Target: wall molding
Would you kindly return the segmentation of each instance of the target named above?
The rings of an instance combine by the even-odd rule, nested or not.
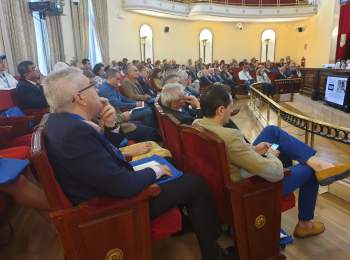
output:
[[[124,10],[141,13],[148,15],[175,19],[196,20],[224,21],[269,22],[284,22],[302,20],[318,14],[318,5],[312,5],[284,6],[266,7],[238,6],[232,5],[205,3],[201,3],[187,4],[164,0],[123,0],[123,6]]]

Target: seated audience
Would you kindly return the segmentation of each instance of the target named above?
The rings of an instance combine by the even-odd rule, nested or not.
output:
[[[258,83],[263,83],[263,85],[264,93],[268,96],[273,97],[273,96],[275,93],[275,89],[271,82],[270,78],[268,76],[265,71],[265,67],[263,65],[259,65],[259,66],[256,72],[256,78]]]
[[[97,84],[97,88],[99,89],[105,81],[105,71],[104,69],[105,67],[103,63],[97,63],[92,70],[95,76],[95,78],[94,79]]]
[[[200,106],[199,102],[195,96],[186,95],[184,90],[184,86],[176,82],[177,83],[167,83],[163,88],[159,98],[158,102],[162,107],[164,112],[174,115],[181,123],[186,124],[191,124],[195,118],[200,117]]]
[[[6,55],[1,55],[0,58],[0,90],[7,90],[16,88],[18,82],[17,81],[11,74],[7,72],[6,59]]]
[[[234,83],[234,79],[230,72],[229,73],[227,65],[223,65],[222,70],[220,75],[223,80],[224,80],[223,83],[229,86],[230,86],[232,95],[235,97],[236,88],[236,84]]]
[[[208,70],[204,69],[201,71],[199,71],[200,76],[199,78],[200,82],[200,86],[202,87],[206,87],[211,85],[215,82],[211,79],[210,78]]]
[[[231,96],[224,88],[216,86],[211,86],[206,93],[202,95],[200,100],[203,119],[198,119],[194,121],[193,125],[205,128],[210,131],[215,133],[225,142],[229,157],[229,165],[230,177],[233,182],[236,182],[253,175],[257,175],[271,182],[283,180],[283,194],[288,195],[299,187],[299,221],[295,228],[294,236],[299,237],[307,237],[317,235],[325,231],[324,223],[313,221],[319,183],[327,185],[333,181],[350,176],[350,165],[335,166],[318,158],[314,149],[308,146],[276,126],[269,126],[263,129],[252,145],[246,142],[243,135],[239,130],[235,129],[224,128],[223,125],[228,122],[233,106],[233,101]],[[296,161],[300,163],[290,167],[291,174],[284,178],[284,171],[282,162],[278,159],[279,155],[284,158]],[[278,150],[271,149],[272,144],[279,145]]]
[[[178,82],[184,86],[186,92],[197,97],[198,97],[200,93],[199,94],[200,89],[199,88],[199,84],[196,84],[196,82],[192,82],[191,78],[187,71],[183,70],[179,70],[176,74],[177,75],[179,80]]]
[[[129,98],[138,101],[147,101],[151,99],[152,99],[150,95],[144,93],[139,84],[137,80],[138,76],[138,70],[136,66],[132,65],[130,65],[127,70],[127,76],[123,82],[120,88],[122,93]]]
[[[162,78],[161,76],[162,70],[156,66],[156,67],[152,72],[150,76],[150,81],[151,85],[155,91],[160,92],[162,88]],[[160,60],[159,63],[160,65]]]
[[[155,69],[154,68],[154,64],[153,66],[151,58],[147,58],[146,63],[146,67],[151,70]]]
[[[58,181],[67,197],[75,204],[83,202],[96,197],[107,196],[126,198],[136,195],[163,176],[171,175],[169,168],[163,165],[149,167],[135,172],[119,150],[115,147],[94,127],[90,123],[94,117],[100,116],[106,126],[111,126],[115,125],[113,111],[108,104],[101,103],[96,90],[82,73],[74,69],[66,69],[48,76],[45,82],[45,93],[53,113],[49,117],[46,129],[46,147],[49,158]],[[221,232],[218,217],[212,204],[209,191],[203,180],[195,175],[183,174],[181,178],[159,185],[161,190],[160,194],[149,201],[151,219],[154,219],[173,207],[180,206],[185,206],[187,210],[199,243],[203,260],[232,259],[233,255],[225,257],[217,242]]]
[[[186,94],[182,85],[178,83],[167,83],[163,88],[158,101],[159,105],[162,107],[164,112],[171,114],[176,118],[183,124],[191,125],[194,120],[197,118],[203,117],[202,116],[200,108],[200,104],[197,98]],[[225,125],[225,127],[238,128],[235,123],[231,120],[229,120],[229,123]],[[236,109],[232,114],[234,115],[238,113],[240,109]]]
[[[149,80],[148,79],[149,73],[147,67],[143,66],[142,66],[139,72],[138,82],[144,93],[145,93],[151,96],[152,97],[156,97],[157,93],[156,92],[151,86],[151,84]]]
[[[288,74],[287,73],[287,67],[284,65],[280,67],[279,66],[278,71],[279,71],[276,77],[276,79],[285,79],[290,78]]]
[[[300,70],[300,66],[297,66],[295,62],[293,60],[290,64],[289,69],[289,76],[293,78],[298,78],[302,77],[302,75]]]
[[[245,86],[249,89],[249,86],[256,81],[254,79],[250,74],[249,71],[249,65],[248,63],[244,63],[242,69],[239,73],[239,79],[243,81],[244,81]]]
[[[18,65],[17,69],[20,76],[21,77],[18,83],[16,90],[16,96],[18,100],[20,108],[25,109],[41,109],[48,108],[48,104],[44,95],[42,87],[39,83],[41,75],[39,71],[32,61],[23,61]]]
[[[131,111],[124,112],[123,115],[124,120],[121,122],[130,121],[128,120],[135,121],[142,121],[144,125],[154,128],[156,128],[156,124],[153,111],[149,106],[145,106],[143,101],[137,101],[128,98],[121,94],[118,89],[118,85],[120,84],[121,76],[119,72],[114,69],[110,69],[107,74],[107,81],[103,83],[99,91],[99,95],[108,99],[111,105],[118,110],[127,110],[131,109]]]
[[[83,60],[82,58],[81,64],[81,68],[84,72],[84,70],[88,70],[91,71],[92,69],[90,60],[86,58],[84,58]]]

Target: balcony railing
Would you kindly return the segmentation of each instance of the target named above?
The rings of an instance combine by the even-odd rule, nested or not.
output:
[[[257,6],[261,7],[282,6],[289,6],[310,5],[317,5],[317,0],[312,1],[302,0],[170,0],[168,1],[174,2],[178,2],[187,4],[198,3],[205,3],[222,4],[229,5],[248,6],[252,6],[256,7]]]
[[[264,125],[269,125],[272,123],[271,112],[273,111],[277,114],[276,123],[277,126],[281,127],[281,122],[282,120],[296,127],[305,131],[305,143],[310,145],[312,148],[314,145],[315,134],[316,135],[338,142],[350,145],[350,128],[348,128],[332,124],[306,116],[295,113],[280,105],[273,100],[262,93],[262,89],[263,87],[261,83],[255,83],[251,85],[251,92],[249,105],[252,110]]]

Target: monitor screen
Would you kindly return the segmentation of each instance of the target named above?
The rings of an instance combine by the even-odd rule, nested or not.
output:
[[[347,88],[348,81],[348,77],[344,76],[328,76],[327,79],[325,91],[325,101],[338,105],[343,106]]]

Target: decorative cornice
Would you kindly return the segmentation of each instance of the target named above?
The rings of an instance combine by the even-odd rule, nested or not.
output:
[[[186,4],[177,2],[161,0],[123,0],[123,9],[130,11],[137,12],[148,15],[172,18],[178,19],[199,20],[228,21],[267,21],[291,21],[304,19],[316,15],[318,11],[318,7],[314,5],[283,6],[267,7],[240,6],[208,3],[198,3]]]

